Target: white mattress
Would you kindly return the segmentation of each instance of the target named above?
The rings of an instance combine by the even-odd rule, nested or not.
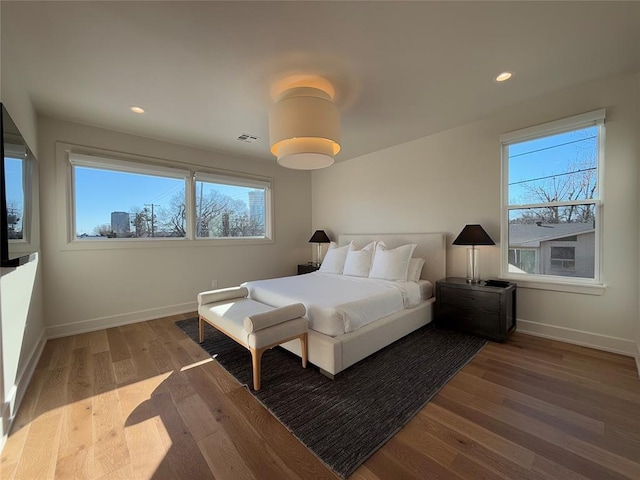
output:
[[[415,307],[422,301],[432,295],[433,287],[429,281],[411,282],[403,282],[355,277],[317,272],[309,274],[248,282],[242,284],[248,288],[250,298],[274,307],[278,307],[299,302],[305,305],[310,329],[332,336],[342,335],[356,330],[367,324],[403,309]]]

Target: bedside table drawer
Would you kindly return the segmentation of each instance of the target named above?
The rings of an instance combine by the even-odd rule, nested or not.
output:
[[[500,295],[495,293],[470,290],[466,290],[454,288],[442,288],[440,292],[440,301],[444,304],[448,304],[455,305],[461,308],[470,308],[491,311],[498,311],[500,306]]]
[[[489,286],[480,284],[471,284],[462,278],[451,277],[436,281],[435,320],[444,326],[479,335],[495,341],[506,341],[509,335],[516,327],[516,285],[511,283],[504,287]]]

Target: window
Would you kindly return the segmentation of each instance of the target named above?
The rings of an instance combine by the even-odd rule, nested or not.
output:
[[[523,279],[567,281],[570,276],[572,281],[600,283],[599,255],[601,215],[601,185],[600,180],[604,135],[604,109],[543,125],[506,134],[501,137],[503,166],[503,216],[502,241],[503,275]]]
[[[256,237],[263,238],[267,236],[267,223],[269,186],[267,182],[198,173],[196,177],[195,187],[196,191],[195,198],[196,238]]]
[[[7,189],[6,194],[7,204],[8,240],[21,240],[25,239],[23,227],[24,223],[25,183],[24,179],[26,174],[24,157],[13,156],[8,150],[4,159],[4,164],[6,179],[5,183]]]
[[[270,182],[233,176],[214,175],[205,173],[71,153],[69,156],[73,189],[73,229],[72,238],[84,241],[118,239],[140,239],[247,238],[270,238]]]
[[[575,270],[575,247],[556,247],[552,246],[550,249],[550,263],[552,268],[564,270]]]
[[[75,224],[74,235],[79,239],[152,238],[184,238],[186,234],[186,187],[185,180],[190,175],[187,171],[79,155],[71,155],[71,162],[73,171]]]

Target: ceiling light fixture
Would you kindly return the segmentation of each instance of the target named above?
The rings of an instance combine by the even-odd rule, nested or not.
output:
[[[509,79],[513,76],[513,73],[511,72],[506,71],[501,73],[495,78],[495,81],[499,82],[503,82]]]
[[[133,112],[137,114],[142,114],[146,112],[147,111],[143,108],[138,106],[131,106],[130,109]]]
[[[329,93],[319,88],[304,86],[297,86],[283,91],[277,98],[269,113],[269,128],[271,152],[277,157],[278,164],[287,168],[303,170],[312,170],[328,167],[334,163],[334,157],[340,150],[340,118],[338,109]]]

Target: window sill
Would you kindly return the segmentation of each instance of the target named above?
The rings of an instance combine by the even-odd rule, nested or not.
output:
[[[508,276],[502,276],[499,278],[517,283],[518,288],[523,288],[541,290],[591,295],[599,296],[603,295],[606,289],[606,285],[602,284],[594,284],[578,283],[530,280],[523,279],[522,277]]]
[[[272,244],[275,243],[273,239],[267,238],[257,238],[253,237],[216,239],[205,239],[173,238],[170,237],[166,238],[161,238],[129,239],[125,238],[117,239],[75,239],[66,243],[61,249],[67,251],[108,250],[113,250],[160,248],[208,247],[214,246],[242,246]]]

